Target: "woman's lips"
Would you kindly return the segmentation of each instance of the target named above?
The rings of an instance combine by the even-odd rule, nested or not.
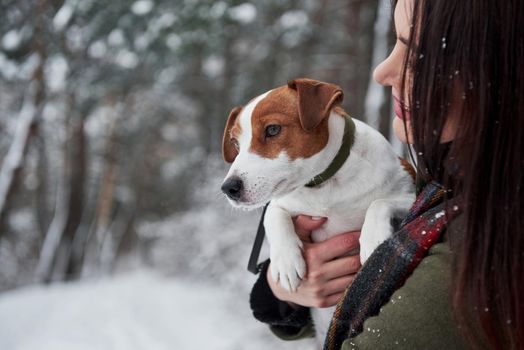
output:
[[[402,120],[407,121],[411,120],[410,119],[410,114],[409,110],[406,109],[404,105],[397,97],[393,96],[394,100],[394,111],[396,116]]]

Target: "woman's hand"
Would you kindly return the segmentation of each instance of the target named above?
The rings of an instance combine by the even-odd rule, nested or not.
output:
[[[326,222],[326,218],[315,220],[308,216],[301,215],[294,219],[295,231],[304,243],[303,253],[307,268],[307,273],[295,292],[288,292],[273,280],[269,268],[267,278],[269,285],[274,295],[280,300],[289,302],[291,305],[296,304],[304,306],[322,308],[336,305],[347,287],[353,280],[361,266],[358,252],[360,231],[343,233],[319,243],[311,243],[311,232],[319,228]],[[350,252],[357,255],[344,256]]]

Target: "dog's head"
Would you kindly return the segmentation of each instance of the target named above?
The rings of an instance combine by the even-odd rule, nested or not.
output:
[[[244,106],[234,108],[229,115],[223,137],[223,159],[232,165],[221,188],[234,206],[249,209],[259,207],[271,199],[284,195],[305,184],[326,165],[326,160],[322,158],[321,152],[329,141],[328,117],[333,107],[341,103],[343,98],[342,90],[338,86],[309,79],[296,79],[283,86],[272,90],[257,97]]]

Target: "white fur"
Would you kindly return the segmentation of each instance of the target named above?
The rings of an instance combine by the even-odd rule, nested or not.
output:
[[[249,209],[261,206],[271,201],[266,213],[264,224],[270,246],[271,276],[289,291],[295,291],[306,272],[306,267],[302,254],[302,244],[294,230],[292,218],[299,214],[328,217],[326,224],[311,234],[314,242],[322,241],[342,232],[361,230],[360,245],[360,256],[363,264],[378,245],[392,234],[391,217],[399,217],[406,213],[414,200],[414,187],[411,178],[402,167],[396,154],[382,135],[364,123],[354,119],[356,128],[355,139],[349,158],[334,176],[319,186],[312,188],[303,186],[312,178],[326,169],[340,148],[344,126],[344,119],[333,111],[328,118],[329,138],[324,149],[311,157],[291,160],[283,150],[276,159],[267,159],[249,151],[252,134],[251,122],[252,112],[258,102],[265,97],[267,93],[251,101],[240,114],[241,134],[239,138],[240,151],[227,176],[240,176],[245,186],[240,202],[230,201],[234,206]],[[334,308],[311,309],[318,341],[324,340]]]

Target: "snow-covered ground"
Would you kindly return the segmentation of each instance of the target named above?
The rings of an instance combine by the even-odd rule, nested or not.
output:
[[[217,285],[207,284],[193,280],[169,278],[148,269],[102,280],[52,285],[48,287],[31,287],[0,294],[0,349],[7,350],[192,350],[206,349],[219,350],[313,349],[313,343],[310,339],[298,342],[284,342],[274,338],[266,327],[252,318],[248,305],[248,295],[235,295]]]

